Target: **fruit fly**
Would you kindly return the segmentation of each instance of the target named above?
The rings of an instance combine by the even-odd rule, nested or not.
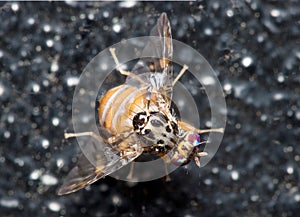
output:
[[[100,128],[100,137],[91,132],[73,133],[64,134],[66,138],[84,136],[91,136],[97,139],[101,145],[106,145],[113,150],[117,157],[112,160],[108,160],[105,153],[95,153],[97,161],[94,166],[83,154],[79,159],[77,164],[69,173],[58,192],[59,195],[71,193],[76,191],[118,170],[131,162],[144,153],[161,157],[167,163],[172,163],[178,165],[184,165],[193,160],[200,167],[199,158],[208,154],[199,150],[200,144],[200,134],[211,132],[218,132],[222,133],[224,129],[212,129],[200,130],[185,122],[179,120],[171,111],[172,88],[188,68],[185,64],[177,76],[174,80],[172,63],[173,47],[170,23],[167,17],[166,13],[162,13],[158,19],[156,25],[149,35],[159,37],[158,41],[148,43],[144,49],[150,50],[155,54],[159,54],[163,58],[140,59],[131,71],[126,71],[121,68],[119,61],[117,57],[115,48],[110,48],[111,55],[117,65],[116,69],[123,75],[128,77],[124,84],[111,89],[103,95],[99,101],[98,113]]]

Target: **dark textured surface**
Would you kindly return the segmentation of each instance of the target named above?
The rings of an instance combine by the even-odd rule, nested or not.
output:
[[[300,211],[300,166],[300,99],[300,6],[299,1],[263,1],[257,0],[235,1],[214,0],[189,3],[137,3],[133,5],[121,3],[62,3],[1,3],[0,18],[0,148],[0,216],[187,216],[296,216]],[[63,140],[63,131],[72,129],[71,116],[72,97],[76,81],[86,64],[101,50],[125,38],[147,35],[158,15],[166,11],[171,21],[174,38],[195,48],[209,61],[217,73],[225,91],[228,110],[228,123],[221,147],[211,162],[200,170],[192,164],[171,174],[172,182],[166,183],[163,179],[131,186],[124,182],[108,177],[86,189],[67,196],[57,197],[55,191],[76,159],[76,142]],[[113,25],[122,25],[119,33],[117,28]]]

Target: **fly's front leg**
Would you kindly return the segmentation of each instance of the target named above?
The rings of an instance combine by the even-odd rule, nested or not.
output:
[[[141,84],[145,83],[140,77],[135,74],[131,73],[133,72],[126,71],[121,68],[121,65],[116,55],[115,51],[116,49],[114,48],[110,48],[109,50],[117,66],[118,67],[116,67],[119,72],[123,75],[125,75],[133,78],[134,79],[135,79],[141,83]]]
[[[213,132],[224,133],[224,128],[207,129],[201,130],[203,129],[198,129],[187,123],[186,122],[178,121],[178,126],[182,129],[186,131],[190,131],[197,132],[199,134],[201,134]]]

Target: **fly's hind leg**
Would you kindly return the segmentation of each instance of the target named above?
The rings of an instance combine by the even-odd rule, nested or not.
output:
[[[165,178],[166,182],[170,182],[171,180],[168,170],[168,169],[167,165],[171,162],[170,161],[169,157],[166,157],[166,155],[161,157],[164,161],[164,166],[166,177],[165,175],[166,179]]]
[[[64,133],[65,140],[66,139],[67,139],[75,137],[89,136],[95,139],[100,142],[103,142],[102,138],[93,132],[91,131],[89,132],[73,133]]]
[[[145,83],[139,76],[131,72],[123,70],[121,67],[121,65],[116,55],[115,48],[110,48],[109,50],[117,66],[118,67],[116,67],[119,72],[123,75],[125,75],[137,80],[138,81],[141,83]]]
[[[128,175],[127,174],[127,179],[131,180],[133,178],[134,166],[134,162],[133,160],[130,164],[130,169]]]

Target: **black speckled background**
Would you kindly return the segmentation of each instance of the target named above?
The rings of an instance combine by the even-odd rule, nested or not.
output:
[[[149,2],[137,3],[82,2],[0,3],[0,146],[0,217],[37,216],[42,217],[57,216],[175,216],[189,217],[196,216],[298,216],[300,211],[300,146],[300,2],[296,0],[251,0],[239,1],[205,0],[207,1],[174,3]],[[58,196],[54,193],[76,160],[77,146],[74,140],[64,141],[63,136],[64,131],[72,131],[71,113],[72,97],[76,82],[87,63],[100,51],[124,38],[148,35],[159,14],[166,11],[171,21],[174,38],[195,48],[208,60],[215,70],[224,89],[228,110],[228,121],[223,141],[216,155],[210,163],[199,170],[193,163],[170,174],[173,182],[167,183],[162,179],[134,185],[108,177],[86,189],[67,196]]]

